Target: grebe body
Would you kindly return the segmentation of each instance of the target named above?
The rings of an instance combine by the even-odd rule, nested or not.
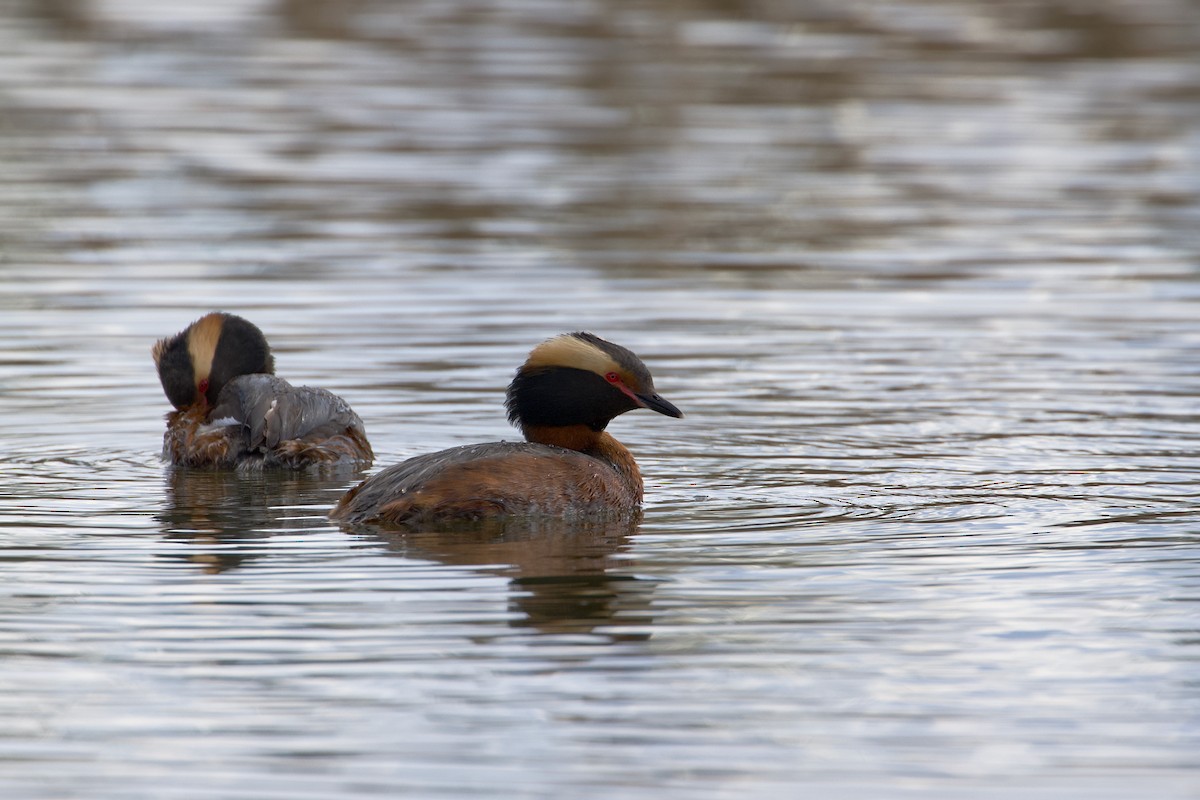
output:
[[[374,457],[361,419],[343,399],[324,389],[293,385],[274,375],[274,360],[262,331],[237,315],[215,312],[203,316],[178,335],[158,341],[151,351],[166,395],[176,410],[168,413],[162,451],[165,459],[179,466],[250,469],[272,467],[297,469],[345,463],[369,465]]]
[[[683,416],[676,407],[656,394],[649,370],[631,351],[588,333],[571,333],[552,338],[534,349],[509,386],[506,403],[509,419],[523,431],[526,442],[494,442],[458,447],[416,457],[390,467],[364,481],[343,496],[330,515],[337,521],[394,526],[409,526],[447,521],[530,515],[581,517],[630,515],[639,509],[643,493],[642,476],[630,451],[604,430],[618,414],[644,407],[672,417]]]

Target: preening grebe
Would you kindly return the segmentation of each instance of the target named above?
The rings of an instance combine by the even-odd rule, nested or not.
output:
[[[158,341],[151,350],[165,394],[176,410],[168,413],[162,455],[174,464],[198,467],[228,467],[249,468],[278,466],[296,469],[339,462],[369,464],[374,457],[361,420],[343,399],[321,388],[295,387],[274,375],[274,360],[264,335],[255,325],[236,315],[214,312],[201,317],[178,335]]]
[[[632,513],[640,505],[643,490],[640,472],[630,451],[603,430],[619,414],[642,407],[676,418],[684,416],[676,407],[656,394],[649,370],[631,351],[586,332],[563,334],[536,346],[507,389],[508,419],[522,430],[527,442],[495,442],[459,447],[415,457],[379,472],[345,494],[330,514],[333,519],[345,522],[402,525],[451,520],[541,514],[564,516]]]

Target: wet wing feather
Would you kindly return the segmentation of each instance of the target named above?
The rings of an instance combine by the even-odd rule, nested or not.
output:
[[[237,377],[223,389],[217,405],[210,416],[212,420],[232,419],[244,425],[247,435],[246,447],[251,450],[270,451],[287,442],[300,441],[314,442],[343,435],[350,431],[366,441],[362,421],[343,399],[327,390],[305,386],[297,387],[274,375],[255,374]]]

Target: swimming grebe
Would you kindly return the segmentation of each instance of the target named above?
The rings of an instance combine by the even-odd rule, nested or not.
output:
[[[506,403],[509,421],[520,428],[527,442],[495,442],[464,446],[418,456],[379,472],[345,494],[330,514],[333,520],[399,526],[459,519],[477,519],[523,515],[590,516],[634,513],[642,501],[643,483],[632,453],[604,430],[613,417],[637,408],[646,408],[671,417],[684,416],[675,406],[656,394],[650,372],[632,351],[585,332],[562,334],[535,347],[508,387]]]
[[[176,410],[168,413],[162,455],[174,464],[198,467],[236,467],[240,469],[276,466],[297,469],[326,464],[345,463],[369,464],[374,459],[361,419],[343,399],[321,388],[294,387],[274,374],[274,359],[262,331],[244,318],[215,311],[202,317],[175,336],[158,341],[151,350],[165,394]]]

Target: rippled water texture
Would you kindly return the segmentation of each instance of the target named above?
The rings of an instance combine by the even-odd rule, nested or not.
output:
[[[1184,0],[1003,2],[509,2],[8,0],[0,13],[0,795],[21,800],[388,797],[523,798],[1193,798],[1200,795],[1200,66],[1195,4]],[[564,330],[589,329],[638,351],[685,420],[635,412],[612,423],[647,474],[645,519],[628,527],[393,534],[332,527],[324,513],[358,474],[229,476],[171,471],[157,459],[166,404],[149,359],[149,345],[214,307],[244,313],[269,334],[283,377],[336,390],[365,418],[381,467],[420,452],[507,436],[502,387],[533,343]]]

